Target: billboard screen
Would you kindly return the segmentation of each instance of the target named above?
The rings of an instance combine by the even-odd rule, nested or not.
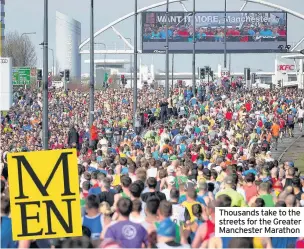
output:
[[[226,21],[226,38],[227,52],[232,53],[268,53],[280,51],[279,45],[287,46],[287,13],[283,12],[227,12]],[[223,53],[224,49],[225,23],[225,12],[196,12],[195,17],[195,26],[196,48],[196,53]],[[191,53],[193,48],[193,14],[188,12],[170,12],[168,20],[169,24],[168,36],[169,42],[169,53]],[[166,44],[166,12],[144,12],[142,15],[142,49],[143,53],[164,53]]]

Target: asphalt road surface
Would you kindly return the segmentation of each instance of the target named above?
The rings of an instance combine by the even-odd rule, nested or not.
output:
[[[278,150],[276,151],[273,147],[271,151],[274,158],[279,160],[281,162],[287,161],[288,160],[298,162],[297,161],[302,165],[297,165],[297,162],[296,165],[297,167],[301,167],[304,171],[304,166],[300,161],[304,160],[304,135],[304,131],[302,134],[300,131],[298,127],[298,125],[296,125],[296,127],[294,131],[294,137],[288,138],[290,137],[283,137],[283,141],[279,141],[278,146]]]

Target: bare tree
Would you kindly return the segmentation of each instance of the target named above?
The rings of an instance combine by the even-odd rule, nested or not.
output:
[[[27,66],[32,67],[36,66],[37,59],[35,47],[28,36],[24,35],[24,36],[21,35],[17,32],[10,32],[6,34],[6,37],[3,46],[3,53],[4,57],[11,57],[12,61],[13,67],[18,67]]]

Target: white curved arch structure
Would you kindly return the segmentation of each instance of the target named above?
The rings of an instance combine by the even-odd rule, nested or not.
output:
[[[273,8],[284,11],[290,14],[303,20],[304,20],[304,15],[290,9],[286,7],[281,6],[276,4],[270,3],[263,0],[244,0],[242,1],[250,2],[254,3],[259,4]]]
[[[304,15],[298,12],[292,10],[286,7],[282,6],[262,0],[243,0],[241,1],[245,1],[244,5],[248,3],[246,2],[250,2],[262,5],[273,8],[284,11],[294,16],[303,20],[304,20]],[[294,52],[297,47],[304,41],[304,37],[289,51]]]
[[[94,36],[95,37],[99,35],[109,29],[113,26],[135,15],[135,12],[132,12],[122,17],[117,19],[104,27],[95,33]],[[138,14],[147,10],[162,6],[167,4],[167,1],[163,1],[140,9],[139,8],[137,12]],[[79,49],[79,50],[88,43],[89,43],[90,39],[90,37],[80,44]],[[169,4],[177,2],[188,1],[186,0],[169,0]]]

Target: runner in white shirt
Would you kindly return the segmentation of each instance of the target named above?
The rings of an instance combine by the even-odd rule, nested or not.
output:
[[[174,188],[170,190],[170,201],[172,205],[172,216],[170,217],[173,222],[176,223],[178,227],[182,226],[185,221],[185,207],[178,203],[178,200],[180,196],[180,193],[178,189]]]
[[[169,186],[161,191],[161,192],[165,194],[166,196],[166,198],[169,202],[170,200],[170,193],[171,189],[175,186],[176,183],[175,178],[174,176],[168,176],[166,180],[167,186]]]
[[[298,108],[297,115],[299,127],[301,132],[303,131],[303,127],[304,115],[304,107],[302,106],[301,106]]]

